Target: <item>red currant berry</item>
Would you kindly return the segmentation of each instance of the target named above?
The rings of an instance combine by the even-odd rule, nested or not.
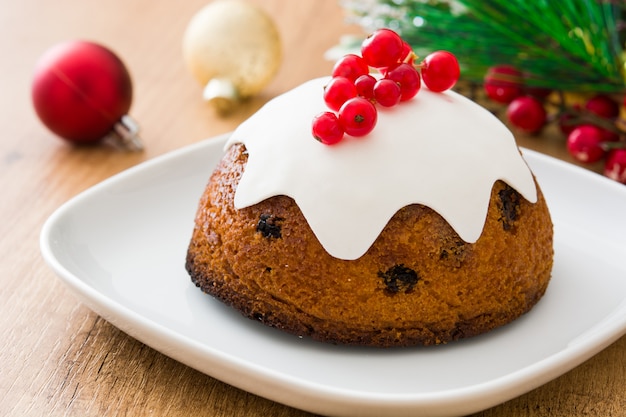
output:
[[[572,156],[577,160],[581,162],[588,163],[596,162],[604,156],[605,152],[602,147],[602,132],[598,127],[591,125],[581,125],[574,129],[569,135],[567,139],[567,149]]]
[[[603,142],[614,142],[619,140],[619,134],[613,131],[603,128],[599,127],[600,131],[601,131],[602,137]]]
[[[374,87],[374,97],[377,103],[384,107],[392,107],[396,105],[400,102],[401,94],[401,90],[399,84],[392,80],[384,78],[377,81]]]
[[[562,133],[566,136],[579,125],[575,123],[577,118],[575,114],[567,112],[561,114],[558,119],[558,126]],[[573,112],[577,113],[581,111],[581,106],[578,104],[574,104],[572,107]]]
[[[515,99],[508,106],[506,114],[508,119],[512,125],[524,132],[531,134],[537,133],[545,124],[547,115],[542,103],[538,100],[529,96],[523,96]]]
[[[333,77],[324,89],[324,100],[328,107],[329,107],[333,110],[339,110],[344,103],[349,99],[357,96],[356,88],[350,80],[344,77]]]
[[[386,78],[393,80],[400,85],[401,93],[401,101],[405,101],[414,97],[418,92],[421,86],[421,79],[418,71],[411,65],[407,63],[403,63],[393,69],[386,74]]]
[[[526,87],[525,89],[525,93],[540,100],[544,100],[551,94],[553,90],[549,89],[550,88],[534,87]]]
[[[348,54],[337,61],[332,71],[332,76],[337,77],[341,76],[346,78],[353,82],[360,76],[369,73],[369,67],[362,57],[352,54]]]
[[[604,175],[610,178],[623,184],[626,184],[626,149],[612,149],[608,154],[604,169]]]
[[[436,51],[427,56],[422,63],[421,73],[424,82],[429,89],[435,92],[441,92],[452,88],[456,83],[460,76],[460,68],[457,59],[452,53],[445,51]]]
[[[488,97],[493,100],[500,103],[507,104],[523,94],[523,74],[515,68],[510,66],[503,65],[489,68],[484,80],[484,88]]]
[[[367,64],[372,67],[379,68],[389,67],[398,63],[402,56],[404,48],[404,42],[398,34],[391,30],[387,29],[379,29],[367,37],[363,42],[361,48],[361,54]]]
[[[370,100],[374,99],[374,86],[377,80],[371,75],[367,74],[368,75],[363,75],[356,79],[355,84],[358,96],[363,97]]]
[[[312,133],[315,139],[325,144],[330,145],[338,143],[344,137],[344,131],[340,124],[337,116],[331,112],[322,112],[313,118],[312,129]]]
[[[600,94],[593,97],[586,102],[585,107],[588,111],[598,116],[609,119],[613,119],[619,115],[619,105],[613,100],[609,97],[605,95]]]
[[[374,105],[368,100],[360,97],[356,97],[349,100],[343,105],[339,111],[339,121],[346,134],[357,137],[366,135],[372,131],[376,124],[377,120],[377,111]]]

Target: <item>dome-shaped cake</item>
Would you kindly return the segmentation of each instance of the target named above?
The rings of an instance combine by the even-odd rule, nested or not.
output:
[[[201,198],[185,265],[195,285],[242,312],[245,316],[286,331],[332,343],[383,347],[438,344],[483,333],[510,322],[531,309],[544,294],[550,278],[553,256],[553,232],[549,212],[542,194],[522,156],[510,131],[488,111],[455,92],[434,93],[424,89],[413,99],[394,108],[379,110],[377,127],[364,138],[348,137],[337,145],[325,146],[311,136],[311,118],[325,109],[321,92],[328,79],[314,79],[272,100],[238,128],[227,143],[225,156],[213,173]]]

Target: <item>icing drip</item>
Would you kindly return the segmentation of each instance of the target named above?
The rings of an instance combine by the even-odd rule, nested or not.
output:
[[[536,202],[537,196],[532,174],[520,154],[512,134],[494,115],[472,101],[454,92],[434,93],[424,87],[415,98],[390,109],[378,107],[378,122],[371,134],[361,138],[347,137],[337,145],[329,146],[316,142],[311,133],[311,120],[317,113],[327,110],[322,97],[323,88],[329,78],[320,78],[308,82],[270,101],[236,130],[226,144],[227,148],[234,143],[243,143],[248,151],[248,162],[235,194],[235,208],[250,206],[275,195],[287,195],[295,200],[320,243],[333,257],[349,260],[357,259],[365,253],[390,219],[401,208],[414,202],[430,207],[446,219],[463,240],[472,244],[478,239],[483,229],[493,184],[498,179],[503,180],[531,202]]]

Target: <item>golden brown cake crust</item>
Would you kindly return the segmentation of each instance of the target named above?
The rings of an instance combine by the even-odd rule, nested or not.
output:
[[[238,211],[233,205],[235,190],[248,158],[243,145],[236,145],[230,148],[214,172],[201,199],[187,256],[186,267],[194,283],[204,291],[232,306],[248,317],[292,333],[332,343],[383,347],[438,344],[480,334],[510,322],[531,309],[544,294],[550,278],[553,255],[553,232],[548,208],[538,187],[538,203],[531,204],[500,180],[494,185],[484,231],[477,243],[468,244],[434,211],[422,205],[410,205],[397,212],[365,255],[354,261],[340,260],[329,255],[314,236],[298,207],[290,197],[277,196]]]

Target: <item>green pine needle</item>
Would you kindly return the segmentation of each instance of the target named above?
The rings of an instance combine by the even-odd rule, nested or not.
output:
[[[626,89],[622,28],[626,5],[624,1],[596,0],[494,0],[490,1],[472,0],[444,1],[412,0],[371,0],[367,2],[352,1],[344,2],[344,6],[352,11],[360,24],[370,31],[379,27],[388,27],[397,31],[411,44],[418,55],[423,56],[434,50],[443,49],[455,53],[461,65],[463,77],[468,80],[481,82],[489,67],[496,65],[512,65],[527,73],[526,83],[531,86],[553,88],[569,91],[621,92]]]

